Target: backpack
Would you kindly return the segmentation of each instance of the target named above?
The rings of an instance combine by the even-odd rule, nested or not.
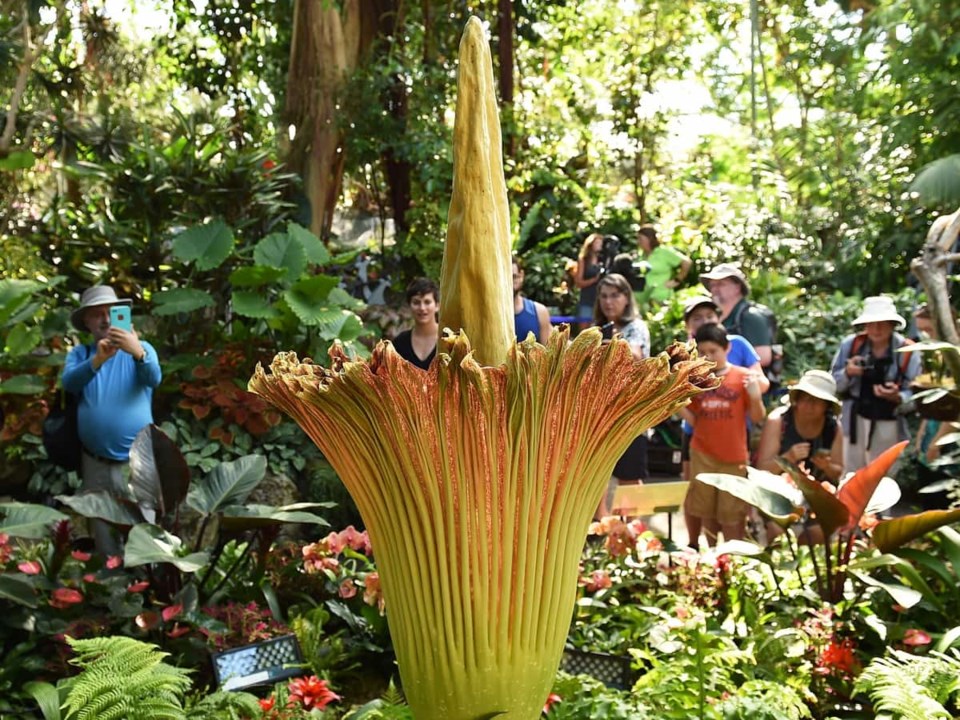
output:
[[[78,433],[77,410],[79,403],[79,396],[61,389],[58,393],[53,405],[43,423],[42,430],[43,445],[51,462],[68,471],[76,471],[80,470],[82,445]],[[86,350],[85,360],[90,357],[90,349],[85,346]]]
[[[901,355],[895,382],[899,385],[906,374],[912,356],[912,352],[895,353]],[[867,340],[867,333],[858,333],[854,336],[849,355],[851,358],[861,354],[861,351],[865,345]],[[904,338],[901,347],[905,347],[914,344],[914,341],[908,338]]]
[[[744,313],[749,312],[763,318],[770,333],[772,358],[769,366],[764,368],[764,373],[773,386],[781,382],[784,365],[784,355],[783,346],[777,343],[777,334],[778,326],[776,317],[770,308],[762,304],[748,301],[743,303],[733,320],[730,330],[732,334],[742,335],[741,326]]]

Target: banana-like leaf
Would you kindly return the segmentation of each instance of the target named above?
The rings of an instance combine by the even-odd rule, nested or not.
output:
[[[139,508],[132,504],[128,505],[124,503],[114,495],[105,491],[97,491],[73,495],[58,495],[56,499],[85,517],[100,519],[120,526],[132,526],[143,521]]]
[[[797,521],[802,517],[803,509],[799,507],[782,493],[765,486],[762,475],[763,471],[754,470],[749,478],[719,473],[701,473],[696,478],[705,484],[715,487],[732,495],[757,508],[779,523],[785,526]]]
[[[4,324],[18,309],[28,302],[32,295],[44,289],[44,284],[34,280],[14,279],[2,279],[0,283],[0,324]]]
[[[130,483],[134,496],[141,507],[147,507],[157,510],[158,518],[176,509],[186,496],[190,485],[190,470],[183,455],[171,439],[156,425],[151,424],[143,428],[136,436],[130,450]]]
[[[928,208],[940,205],[955,206],[960,200],[960,154],[954,154],[939,158],[922,167],[910,184],[910,191],[917,194],[921,202]]]
[[[945,555],[949,560],[953,568],[954,573],[960,576],[960,533],[948,526],[943,526],[938,529],[938,534],[941,538],[941,542]]]
[[[11,356],[20,356],[28,354],[39,344],[42,339],[42,331],[40,327],[36,326],[28,326],[25,322],[20,322],[13,327],[7,335],[5,342],[7,354]]]
[[[829,538],[840,528],[845,526],[849,519],[849,510],[840,500],[796,465],[787,461],[782,458],[778,458],[778,463],[788,472],[807,501],[811,510],[816,516],[817,521],[823,531],[825,537]]]
[[[44,538],[50,534],[52,525],[56,522],[68,519],[68,516],[52,508],[41,505],[12,502],[8,503],[0,503],[0,514],[4,515],[0,526],[0,533],[13,537],[36,539]]]
[[[23,688],[37,703],[45,720],[61,720],[62,716],[60,694],[56,686],[46,682],[39,682],[33,681],[25,684]]]
[[[36,375],[30,374],[22,374],[13,376],[0,382],[0,394],[8,394],[31,395],[42,393],[46,388],[46,384],[43,379]]]
[[[860,556],[848,566],[852,573],[879,568],[887,568],[892,572],[900,576],[909,583],[910,589],[917,591],[932,605],[939,609],[943,609],[943,602],[923,578],[912,564],[903,558],[887,553],[877,553],[866,557]],[[875,583],[867,583],[879,585],[880,580]]]
[[[186,498],[186,504],[193,509],[205,515],[212,514],[230,506],[243,504],[249,494],[262,480],[266,471],[266,459],[260,455],[247,455],[232,461],[222,463],[213,469],[202,481],[193,484]]]
[[[899,485],[892,478],[884,476],[880,481],[877,487],[864,510],[864,514],[868,515],[880,513],[894,506],[900,499],[902,494]]]
[[[909,441],[903,441],[893,446],[885,451],[866,466],[856,471],[852,477],[840,487],[837,496],[849,510],[849,519],[844,529],[851,529],[858,523],[869,503],[881,480],[891,468]]]
[[[887,583],[880,581],[868,574],[851,571],[851,574],[865,584],[883,589],[893,598],[896,603],[905,608],[910,608],[917,604],[922,598],[921,593],[913,589],[897,583]]]
[[[872,539],[877,548],[884,552],[889,552],[939,527],[960,521],[960,508],[951,510],[932,510],[881,521],[873,530]],[[954,568],[956,573],[960,568]]]
[[[304,511],[305,508],[324,507],[330,507],[333,503],[298,503],[290,505],[278,507],[254,504],[250,505],[228,507],[224,509],[221,519],[221,526],[224,530],[232,532],[288,523],[301,523],[328,526],[328,522],[320,516]]]
[[[28,581],[23,578],[10,574],[4,573],[0,575],[0,598],[24,606],[35,609],[38,605],[33,585]]]
[[[177,537],[156,526],[148,524],[140,524],[131,529],[124,548],[124,566],[130,567],[154,563],[165,563],[172,564],[183,572],[196,572],[209,563],[209,553],[201,552],[181,555],[182,541]]]

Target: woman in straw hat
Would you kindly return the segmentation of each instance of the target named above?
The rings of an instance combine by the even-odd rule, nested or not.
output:
[[[904,328],[907,322],[897,311],[891,298],[882,295],[865,298],[862,313],[852,322],[858,332],[844,338],[830,368],[842,402],[842,424],[844,437],[843,458],[846,472],[856,471],[901,440],[906,440],[908,435],[905,419],[896,413],[897,407],[911,398],[910,384],[920,371],[920,353],[897,353],[908,341],[896,331]]]
[[[805,373],[800,380],[789,389],[789,405],[772,412],[764,426],[758,450],[757,467],[775,473],[781,472],[777,460],[781,457],[795,464],[802,465],[815,479],[837,483],[843,471],[843,435],[837,419],[841,405],[836,395],[836,382],[828,372],[812,370]]]

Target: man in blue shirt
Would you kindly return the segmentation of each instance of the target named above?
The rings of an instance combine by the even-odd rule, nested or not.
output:
[[[126,495],[125,467],[128,463],[131,445],[139,430],[153,422],[152,407],[153,390],[159,385],[162,376],[157,353],[151,344],[141,340],[135,331],[111,326],[110,306],[131,306],[131,300],[118,298],[110,286],[95,286],[83,292],[80,306],[71,314],[71,324],[80,332],[88,331],[93,337],[93,344],[76,346],[67,356],[62,378],[63,389],[78,396],[78,432],[83,448],[81,463],[82,489],[86,491],[106,491]],[[119,554],[120,544],[112,537],[108,523],[94,519],[92,526],[97,550],[105,554]]]
[[[521,292],[524,279],[524,271],[519,259],[514,255],[512,265],[515,311],[515,331],[518,342],[526,339],[529,333],[533,333],[536,340],[545,345],[552,329],[549,312],[544,305],[524,297]]]

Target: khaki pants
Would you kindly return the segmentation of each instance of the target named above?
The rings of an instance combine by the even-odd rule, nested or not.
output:
[[[684,510],[688,515],[706,520],[715,520],[722,525],[731,525],[744,522],[750,508],[747,503],[717,488],[704,484],[695,478],[701,473],[723,473],[742,477],[746,476],[745,464],[724,463],[691,448],[690,457],[690,483],[684,503]]]

